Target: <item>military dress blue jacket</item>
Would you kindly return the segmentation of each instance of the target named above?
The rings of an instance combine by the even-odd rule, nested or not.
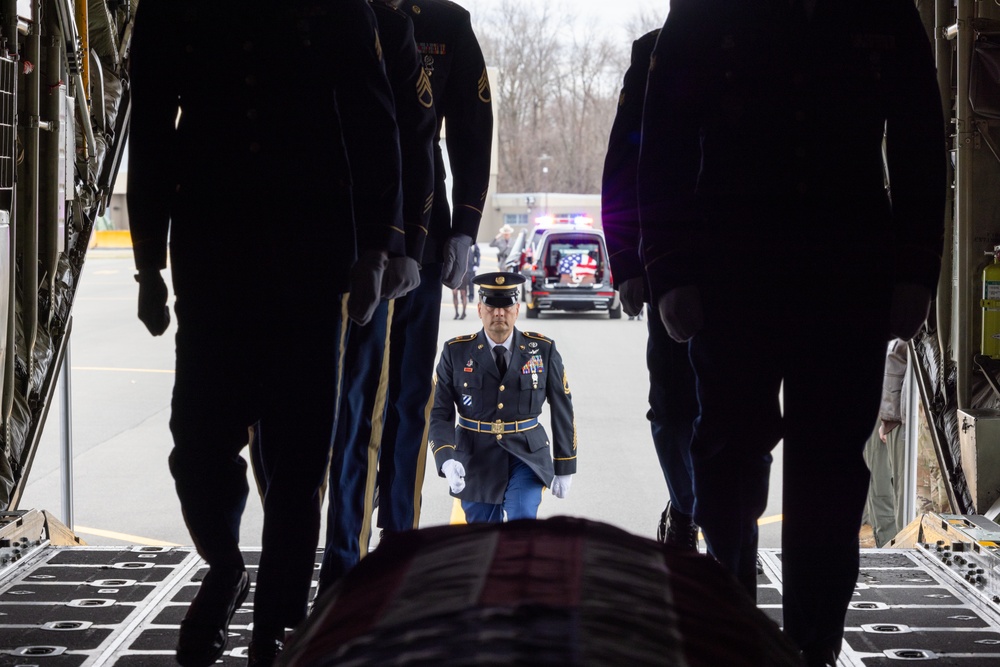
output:
[[[484,56],[472,26],[469,11],[449,0],[390,0],[411,19],[421,62],[431,86],[437,123],[434,141],[434,200],[422,264],[441,262],[446,240],[454,234],[463,234],[476,239],[489,186],[493,129],[492,97]],[[444,156],[441,146],[442,127],[447,122],[447,130],[444,134],[452,180],[450,198],[448,194]]]
[[[458,460],[466,468],[465,489],[454,495],[464,500],[496,504],[502,503],[508,479],[509,455],[514,455],[526,463],[547,487],[555,475],[575,474],[577,464],[577,441],[570,389],[561,357],[551,339],[536,333],[519,331],[515,327],[507,372],[501,377],[484,331],[451,339],[445,343],[437,369],[434,403],[431,415],[429,443],[440,476],[442,463],[450,459]],[[552,433],[551,441],[538,419],[545,401],[549,402]],[[469,429],[473,422],[479,430]]]

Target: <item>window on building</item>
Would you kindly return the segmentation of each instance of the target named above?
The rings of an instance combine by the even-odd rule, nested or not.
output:
[[[525,212],[520,214],[514,213],[504,214],[504,224],[511,225],[511,226],[518,225],[524,226],[528,224],[528,216]]]

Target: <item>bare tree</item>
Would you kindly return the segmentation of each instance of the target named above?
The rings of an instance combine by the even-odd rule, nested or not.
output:
[[[554,180],[561,192],[592,193],[600,192],[600,179],[610,128],[614,118],[620,78],[619,65],[622,55],[607,37],[600,37],[589,30],[566,51],[571,56],[564,61],[560,87],[553,101],[553,114],[559,129],[554,154],[560,156],[554,165]]]
[[[659,1],[655,2],[651,2],[636,12],[626,23],[626,29],[629,35],[636,38],[654,29],[662,27],[666,17],[669,6],[668,3]]]
[[[480,40],[488,63],[498,69],[497,80],[493,82],[493,97],[497,100],[495,121],[498,125],[500,176],[498,186],[501,191],[540,191],[540,171],[538,159],[546,150],[547,137],[551,135],[552,121],[547,112],[548,97],[558,85],[558,72],[554,64],[559,60],[561,48],[556,37],[558,24],[547,2],[536,5],[519,3],[513,0],[503,0],[484,20]]]
[[[613,121],[621,79],[629,62],[629,43],[599,24],[582,24],[569,3],[514,0],[469,3],[476,30],[488,64],[497,70],[492,85],[498,136],[499,192],[539,192],[598,193],[609,131]],[[633,17],[628,25],[647,28],[632,37],[662,24],[667,4],[662,0],[650,0],[650,7]]]

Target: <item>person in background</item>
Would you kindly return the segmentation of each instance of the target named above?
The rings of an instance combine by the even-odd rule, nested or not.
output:
[[[239,546],[240,524],[249,489],[242,451],[254,423],[265,433],[259,452],[268,469],[248,665],[268,667],[276,660],[287,631],[305,618],[319,537],[321,485],[325,476],[338,397],[339,345],[346,313],[363,325],[377,306],[390,259],[403,256],[399,145],[392,94],[384,70],[374,18],[365,0],[343,0],[333,9],[293,0],[282,6],[288,20],[276,21],[262,2],[144,0],[137,11],[130,72],[132,102],[128,206],[138,284],[138,317],[153,335],[163,334],[169,322],[167,286],[161,275],[169,251],[175,296],[176,364],[170,423],[174,443],[169,462],[185,523],[208,570],[180,625],[175,659],[184,667],[209,667],[226,649],[231,618],[249,593],[250,582]],[[294,222],[274,234],[275,193],[280,193],[284,213]],[[328,123],[295,123],[293,118],[326,118]],[[315,72],[326,72],[326,85],[316,86]],[[227,188],[218,188],[218,174],[227,174]]]
[[[497,248],[498,263],[500,271],[506,271],[506,262],[513,242],[512,240],[513,228],[509,225],[505,224],[500,229],[494,239],[490,243],[490,247]]]
[[[641,249],[652,302],[673,340],[688,341],[699,406],[691,448],[695,493],[694,516],[711,554],[740,580],[750,595],[756,595],[757,522],[767,505],[771,449],[783,440],[782,559],[784,631],[800,648],[807,667],[835,665],[841,647],[846,613],[859,574],[859,530],[869,482],[862,451],[877,415],[887,340],[912,338],[927,317],[940,272],[946,188],[946,133],[931,44],[912,1],[818,0],[701,0],[673,3],[653,50],[646,88],[638,167]],[[822,526],[823,547],[816,549],[815,527]]]
[[[523,276],[502,272],[482,274],[473,281],[481,288],[477,310],[484,327],[479,332],[446,341],[437,369],[437,381],[428,442],[440,476],[447,478],[452,495],[460,499],[468,523],[536,518],[543,488],[548,485],[557,498],[566,498],[577,467],[577,441],[570,388],[561,358],[554,341],[536,333],[520,331],[514,327],[519,311],[518,286],[526,281]],[[552,425],[552,442],[538,420],[544,404],[548,401]]]
[[[453,300],[455,311],[454,319],[465,319],[468,301],[473,297],[473,281],[480,262],[481,252],[477,244],[473,244],[469,250],[468,267],[462,282],[460,286],[452,290]],[[461,304],[461,312],[459,312],[459,304]]]
[[[906,406],[902,399],[907,393],[904,389],[908,362],[908,346],[903,340],[895,339],[889,343],[886,355],[882,395],[877,424],[865,447],[865,459],[871,473],[866,513],[873,530],[876,547],[883,547],[906,526],[908,519],[904,512],[904,500],[906,467]]]
[[[475,276],[481,263],[481,252],[478,244],[474,244],[470,250],[470,263],[465,280],[467,287],[467,297],[468,301],[472,301],[475,297],[475,288],[472,280]]]

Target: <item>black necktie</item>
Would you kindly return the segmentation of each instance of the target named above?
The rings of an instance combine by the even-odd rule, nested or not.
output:
[[[502,346],[496,345],[493,350],[496,360],[496,365],[502,378],[505,374],[507,369],[506,354],[506,349]]]

